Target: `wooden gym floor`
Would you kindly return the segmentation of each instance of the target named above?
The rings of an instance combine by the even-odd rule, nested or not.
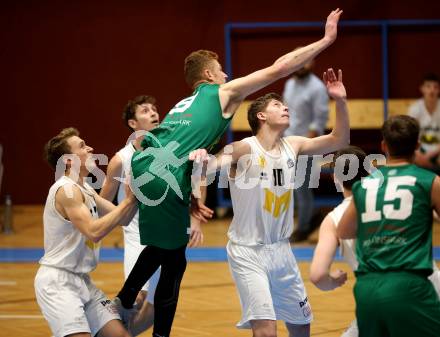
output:
[[[235,288],[226,262],[189,262],[182,284],[180,298],[172,333],[173,337],[234,336],[251,336],[250,330],[239,330],[234,326],[240,317],[240,307]],[[0,336],[23,336],[49,337],[51,334],[35,300],[33,280],[38,267],[38,262],[7,262],[0,264]],[[312,324],[312,336],[338,337],[354,318],[354,300],[352,294],[354,279],[353,273],[349,273],[349,281],[343,287],[331,292],[321,292],[308,281],[309,262],[305,261],[299,264],[314,314],[314,320]],[[0,250],[19,248],[43,248],[42,206],[14,206],[14,234],[0,234]],[[111,298],[116,294],[123,282],[122,262],[101,262],[92,277],[96,284]],[[214,220],[204,226],[205,247],[224,247],[227,241],[226,234],[230,219]],[[122,231],[118,228],[103,240],[103,247],[122,246]],[[434,246],[440,246],[440,223],[435,223],[434,228]],[[278,336],[288,336],[284,326],[278,322]],[[343,262],[337,262],[334,267],[349,271],[349,269]],[[317,231],[311,237],[312,242],[317,239]],[[140,336],[151,336],[150,330]],[[300,246],[310,246],[309,242]]]

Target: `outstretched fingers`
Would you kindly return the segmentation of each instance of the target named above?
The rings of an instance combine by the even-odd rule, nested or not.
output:
[[[340,16],[343,12],[344,11],[338,8],[335,10],[331,11],[330,15],[329,13],[328,19],[334,19],[332,18],[339,19]]]
[[[188,157],[190,161],[194,161],[197,163],[207,160],[208,154],[206,150],[204,149],[198,149],[190,152]]]
[[[337,82],[342,82],[342,70],[340,69],[338,70],[338,74],[337,76],[332,68],[330,68],[325,72],[323,74],[323,81],[326,85],[329,84]]]
[[[327,71],[327,73],[328,81],[332,83],[337,81],[337,79],[333,69],[331,68],[330,67]]]

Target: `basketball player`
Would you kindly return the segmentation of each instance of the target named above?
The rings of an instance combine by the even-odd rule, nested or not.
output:
[[[148,245],[140,255],[133,269],[117,297],[123,308],[131,308],[139,290],[156,269],[161,266],[161,274],[155,297],[155,316],[153,336],[169,336],[177,304],[180,283],[186,267],[185,251],[188,240],[190,218],[188,208],[191,191],[191,176],[192,164],[188,159],[189,153],[195,149],[212,147],[226,130],[234,113],[246,96],[295,71],[333,43],[337,34],[337,24],[342,13],[339,9],[331,12],[327,19],[324,37],[316,42],[280,57],[273,65],[241,78],[225,83],[226,75],[222,70],[215,53],[207,51],[198,51],[190,54],[185,61],[185,77],[187,82],[194,91],[191,96],[181,101],[169,112],[160,126],[151,131],[142,142],[143,152],[135,152],[132,160],[133,188],[139,202],[139,223],[141,243]]]
[[[104,293],[93,284],[88,274],[96,268],[99,256],[100,240],[119,224],[125,225],[129,223],[137,211],[136,200],[131,193],[116,207],[95,193],[85,180],[94,162],[91,157],[93,149],[80,138],[77,130],[73,128],[66,128],[48,142],[45,148],[45,155],[50,165],[58,170],[57,164],[65,167],[65,172],[50,188],[44,211],[44,244],[45,252],[40,261],[40,266],[35,279],[36,299],[55,337],[72,336],[91,336],[126,337],[130,336],[121,323],[116,309]]]
[[[131,159],[134,152],[141,149],[141,142],[145,134],[143,131],[150,131],[159,124],[159,115],[157,111],[156,100],[153,96],[141,95],[128,102],[123,113],[123,119],[126,126],[133,132],[137,133],[137,137],[123,148],[110,160],[107,171],[107,177],[101,190],[100,195],[106,199],[112,201],[117,196],[118,205],[125,197],[125,192],[124,185],[120,183],[131,173]],[[133,335],[137,335],[151,327],[153,323],[154,313],[154,297],[155,291],[159,277],[160,269],[158,269],[151,278],[143,287],[139,293],[136,300],[136,307],[140,308],[131,325],[130,331]],[[138,212],[127,227],[123,227],[124,239],[124,272],[125,278],[127,278],[139,255],[145,246],[140,244],[138,217]],[[189,246],[196,246],[202,243],[203,237],[200,226],[200,221],[195,218],[191,218],[191,238]]]
[[[357,238],[356,245],[357,260],[359,264],[355,272],[357,280],[354,289],[359,336],[404,336],[440,336],[440,299],[428,277],[433,273],[432,244],[432,209],[440,210],[440,178],[433,173],[413,165],[414,153],[418,146],[419,126],[416,120],[408,116],[393,116],[384,123],[382,129],[382,149],[387,157],[387,165],[380,168],[361,182],[356,182],[352,188],[353,197],[339,222],[336,232],[341,239]]]
[[[233,278],[236,283],[242,309],[242,320],[236,325],[240,328],[252,328],[253,336],[276,336],[276,320],[284,320],[290,336],[309,336],[312,313],[299,269],[290,247],[289,239],[293,229],[293,205],[292,194],[295,183],[296,164],[298,155],[325,154],[347,145],[349,138],[349,123],[345,90],[340,69],[337,77],[331,68],[323,75],[329,96],[336,100],[336,125],[330,134],[314,138],[309,138],[296,136],[282,137],[285,130],[289,125],[289,111],[277,94],[268,94],[255,100],[248,109],[248,120],[254,136],[231,144],[233,149],[219,154],[216,160],[208,163],[208,171],[215,170],[231,165],[229,179],[234,215],[228,233],[229,241],[227,246],[228,260]],[[190,157],[197,161],[205,159],[206,151],[198,150],[191,153]]]
[[[314,253],[310,271],[310,280],[319,288],[325,291],[332,290],[344,284],[347,279],[347,274],[341,270],[330,271],[331,265],[338,246],[339,246],[341,255],[353,271],[357,270],[358,263],[355,251],[355,239],[339,240],[336,234],[336,228],[347,207],[352,199],[352,194],[351,190],[352,186],[355,182],[368,175],[368,172],[364,169],[363,165],[366,155],[360,148],[351,146],[337,152],[335,156],[335,160],[343,155],[354,155],[358,158],[359,166],[359,170],[353,178],[342,182],[344,200],[332,211],[327,216],[323,221],[320,227],[319,240]],[[434,272],[429,278],[440,297],[440,273],[434,261],[433,266]],[[342,337],[358,337],[359,334],[356,320],[354,320],[348,329],[343,333]],[[344,168],[344,172],[348,171],[349,165],[346,161]],[[335,180],[340,183],[336,177]]]
[[[341,204],[328,214],[320,226],[318,243],[315,249],[310,271],[310,280],[319,288],[325,291],[332,290],[343,285],[347,279],[347,273],[341,270],[330,271],[331,264],[337,248],[339,245],[341,254],[353,271],[357,268],[358,264],[354,250],[355,240],[350,239],[339,241],[336,235],[336,227],[345,210],[352,198],[351,187],[354,183],[369,174],[365,169],[363,165],[366,155],[364,151],[355,146],[351,146],[338,151],[334,158],[334,163],[341,155],[353,155],[357,157],[359,164],[359,169],[353,178],[342,182],[344,199]],[[358,337],[358,331],[356,321],[353,321],[349,328],[343,333],[342,337]],[[344,162],[344,172],[348,171],[350,163]],[[340,184],[336,176],[335,181]]]
[[[110,161],[107,170],[107,176],[100,193],[102,197],[112,202],[116,195],[118,204],[122,202],[125,198],[125,192],[124,185],[120,183],[130,172],[131,159],[134,152],[142,148],[140,145],[144,135],[141,131],[149,131],[159,124],[159,115],[157,111],[156,102],[154,97],[146,95],[141,95],[128,102],[123,113],[123,120],[126,126],[133,132],[139,132],[139,135],[133,141],[129,141],[126,146],[116,153]],[[153,275],[149,281],[147,281],[138,295],[136,301],[139,312],[132,323],[130,330],[135,336],[151,327],[153,323],[154,311],[154,294],[159,276],[160,268]],[[124,276],[127,278],[140,253],[145,246],[141,245],[139,235],[138,212],[128,226],[123,227],[124,241]]]

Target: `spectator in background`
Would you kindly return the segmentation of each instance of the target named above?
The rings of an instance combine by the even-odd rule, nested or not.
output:
[[[415,158],[415,162],[418,166],[429,169],[437,174],[440,174],[440,102],[439,98],[440,86],[440,81],[438,76],[432,73],[424,76],[420,89],[423,97],[419,99],[409,107],[408,114],[419,122],[420,126],[420,139],[421,147],[416,151]]]
[[[311,72],[314,62],[310,61],[299,70],[286,82],[283,94],[283,100],[289,109],[290,117],[290,126],[285,132],[285,136],[302,136],[312,138],[322,135],[324,131],[328,118],[328,105],[329,99],[325,85],[320,79]],[[294,196],[297,207],[298,216],[297,227],[293,233],[291,240],[294,242],[304,241],[314,229],[312,222],[314,211],[314,197],[313,190],[309,188],[309,182],[312,165],[312,156],[307,159],[307,168],[303,185],[294,190]]]

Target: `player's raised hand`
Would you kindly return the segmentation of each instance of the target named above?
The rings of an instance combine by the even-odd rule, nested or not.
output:
[[[334,42],[337,36],[337,28],[339,19],[343,11],[338,8],[337,9],[332,11],[327,18],[326,24],[325,27],[325,38],[329,40],[329,42]]]
[[[323,81],[327,88],[327,89],[329,96],[336,100],[339,99],[345,99],[347,95],[346,90],[343,84],[342,79],[342,71],[340,68],[338,71],[338,77],[336,77],[336,75],[333,69],[329,68],[326,72],[323,73]]]

